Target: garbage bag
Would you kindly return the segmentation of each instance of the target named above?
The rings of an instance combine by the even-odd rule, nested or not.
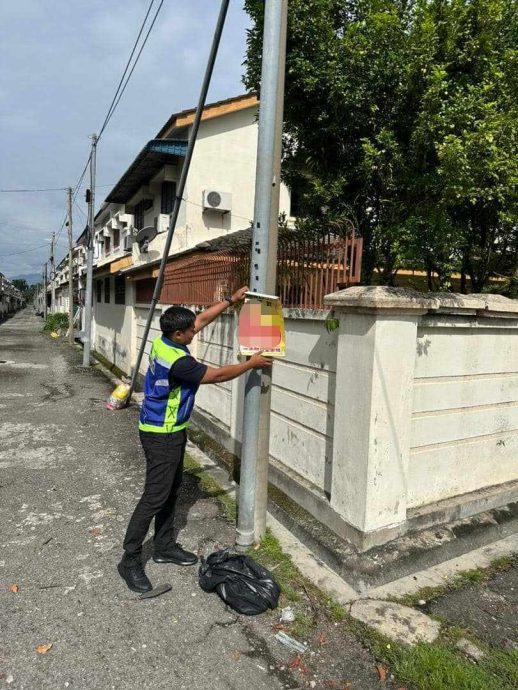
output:
[[[269,571],[247,556],[230,553],[229,548],[210,554],[207,558],[202,560],[199,570],[199,583],[202,589],[207,592],[216,591],[226,604],[239,613],[247,615],[256,615],[263,612],[269,608],[273,609],[277,607],[280,593],[280,587]]]

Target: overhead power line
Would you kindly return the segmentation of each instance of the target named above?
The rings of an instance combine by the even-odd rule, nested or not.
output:
[[[118,95],[116,93],[116,100],[111,109],[108,113],[99,135],[98,139],[100,138],[102,133],[106,127],[114,113],[122,97],[141,55],[161,9],[163,4],[164,0],[161,1],[151,23],[130,71],[123,86]],[[132,53],[133,54],[145,23],[145,19]],[[148,14],[154,1],[152,0],[151,4],[148,10]],[[126,69],[126,71],[129,65],[129,60]],[[147,20],[147,13],[146,18]]]
[[[47,244],[37,246],[21,251],[11,253],[3,255],[0,255],[0,258],[6,258],[17,255],[22,254],[28,253],[34,251],[38,250],[36,249],[46,248],[48,247],[50,243],[45,243]]]
[[[103,123],[96,141],[100,141],[99,140],[115,111],[127,86],[157,18],[163,4],[164,0],[161,1],[156,11],[146,35],[129,73],[127,73],[145,27],[148,18],[155,1],[151,1],[139,31],[126,65]],[[91,151],[82,172],[74,188],[73,195],[74,202],[82,183],[91,160]]]
[[[58,188],[42,188],[32,189],[28,188],[24,189],[0,189],[0,193],[24,193],[41,192],[62,191],[66,191],[66,187],[62,187]]]
[[[102,125],[99,132],[98,138],[100,138],[116,106],[115,104],[127,72],[130,66],[134,54],[137,48],[138,43],[142,34],[148,17],[150,13],[155,0],[151,0],[150,4],[148,8],[136,39],[122,75],[117,86],[116,90]]]

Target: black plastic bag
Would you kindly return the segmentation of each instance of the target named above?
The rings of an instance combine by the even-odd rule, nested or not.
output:
[[[228,549],[211,553],[207,559],[203,559],[199,569],[199,584],[203,590],[209,592],[216,591],[226,604],[239,613],[247,615],[255,615],[263,612],[269,608],[273,609],[277,607],[281,589],[269,571],[247,556],[231,554]]]

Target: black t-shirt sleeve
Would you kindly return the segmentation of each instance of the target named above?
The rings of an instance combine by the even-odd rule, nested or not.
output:
[[[185,356],[176,361],[172,366],[169,372],[169,383],[171,387],[175,387],[182,383],[186,383],[196,385],[200,384],[207,370],[207,366],[199,362],[192,356]]]

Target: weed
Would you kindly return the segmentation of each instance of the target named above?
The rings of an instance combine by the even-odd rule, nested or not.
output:
[[[47,316],[46,322],[43,327],[43,332],[53,332],[59,330],[57,329],[66,330],[68,327],[68,315],[64,313],[55,313]]]

